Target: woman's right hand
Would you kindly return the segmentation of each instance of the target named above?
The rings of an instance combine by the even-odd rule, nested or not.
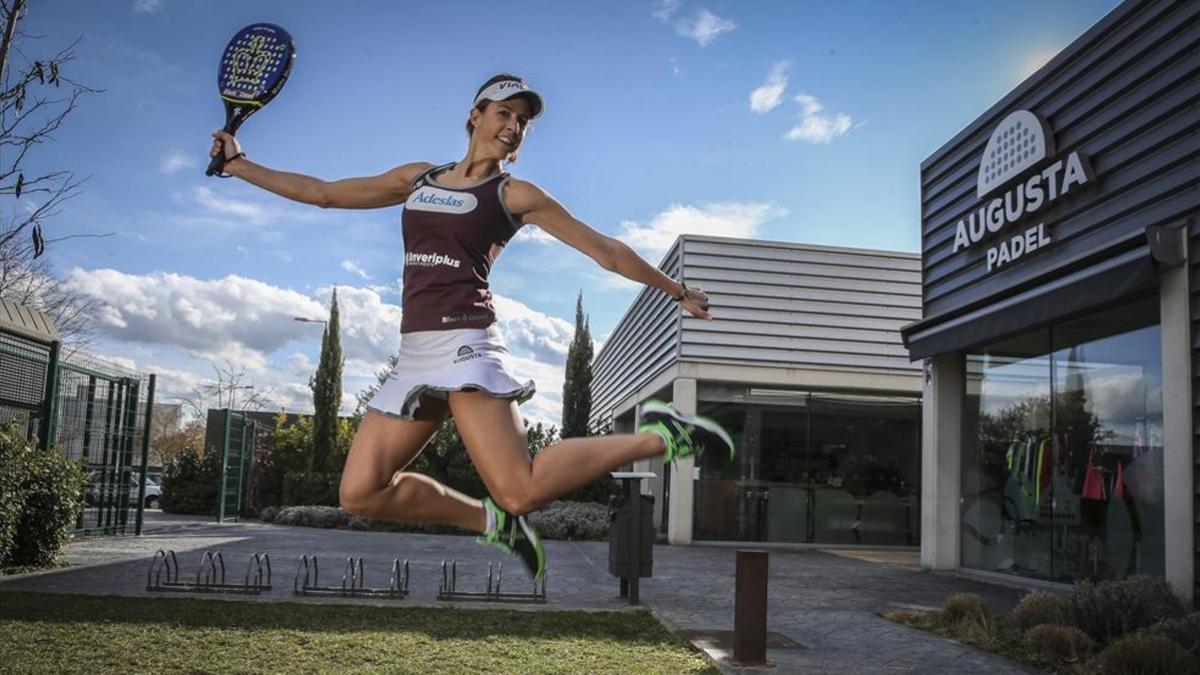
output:
[[[226,161],[236,156],[242,152],[239,142],[234,136],[222,130],[213,131],[213,143],[210,149],[210,157],[216,157],[222,153]]]

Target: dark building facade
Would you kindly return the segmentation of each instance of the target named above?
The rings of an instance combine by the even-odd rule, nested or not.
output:
[[[1186,597],[1197,589],[1197,412],[1194,407],[1200,348],[1192,333],[1200,311],[1200,2],[1134,1],[1123,3],[921,164],[923,319],[902,329],[911,358],[925,362],[922,522],[922,563],[931,568],[958,568],[1066,582],[1142,573],[1166,577]]]

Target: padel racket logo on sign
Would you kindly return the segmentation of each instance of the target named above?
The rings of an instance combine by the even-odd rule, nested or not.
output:
[[[1047,124],[1029,110],[1017,110],[1003,119],[993,132],[985,149],[978,173],[977,184],[977,197],[981,199],[992,191],[1054,153],[1054,140]]]
[[[223,130],[233,136],[246,119],[276,96],[288,78],[295,58],[295,50],[291,35],[275,24],[262,23],[248,26],[237,32],[227,45],[220,62],[218,73],[218,90],[225,107],[226,121]],[[222,152],[214,157],[205,173],[209,176],[221,174],[226,159]]]
[[[1050,162],[1056,152],[1052,129],[1046,121],[1028,110],[1018,110],[1009,114],[997,125],[984,149],[977,175],[977,197],[985,201],[956,223],[953,253],[968,249],[1054,203],[1077,187],[1093,182],[1094,176],[1087,156],[1079,151],[1072,151],[1066,157]],[[1045,223],[1037,223],[991,246],[985,256],[987,271],[991,272],[1052,243],[1052,234]]]

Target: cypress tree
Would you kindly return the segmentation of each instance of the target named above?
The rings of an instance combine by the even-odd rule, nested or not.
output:
[[[329,318],[323,337],[318,368],[312,383],[314,409],[313,432],[313,453],[310,459],[310,471],[324,471],[330,468],[326,465],[336,446],[338,418],[342,395],[342,375],[343,361],[339,333],[339,315],[335,288],[333,293]]]
[[[562,438],[586,436],[590,433],[588,423],[591,410],[591,393],[593,346],[588,318],[584,314],[582,304],[582,293],[580,292],[577,301],[574,336],[568,350],[563,395]]]

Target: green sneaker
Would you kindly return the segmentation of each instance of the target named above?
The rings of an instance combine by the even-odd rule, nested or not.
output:
[[[545,574],[545,557],[543,545],[539,535],[524,516],[515,517],[498,506],[489,496],[483,500],[484,507],[493,513],[497,526],[494,531],[478,539],[478,541],[496,546],[508,554],[517,556],[521,561],[533,579],[538,579]]]
[[[709,450],[727,453],[730,461],[736,456],[736,450],[732,437],[714,421],[698,415],[689,415],[681,413],[668,404],[657,401],[650,401],[642,405],[642,424],[638,429],[638,433],[655,433],[662,437],[667,449],[664,459],[668,461],[674,461],[679,458],[700,455]]]

